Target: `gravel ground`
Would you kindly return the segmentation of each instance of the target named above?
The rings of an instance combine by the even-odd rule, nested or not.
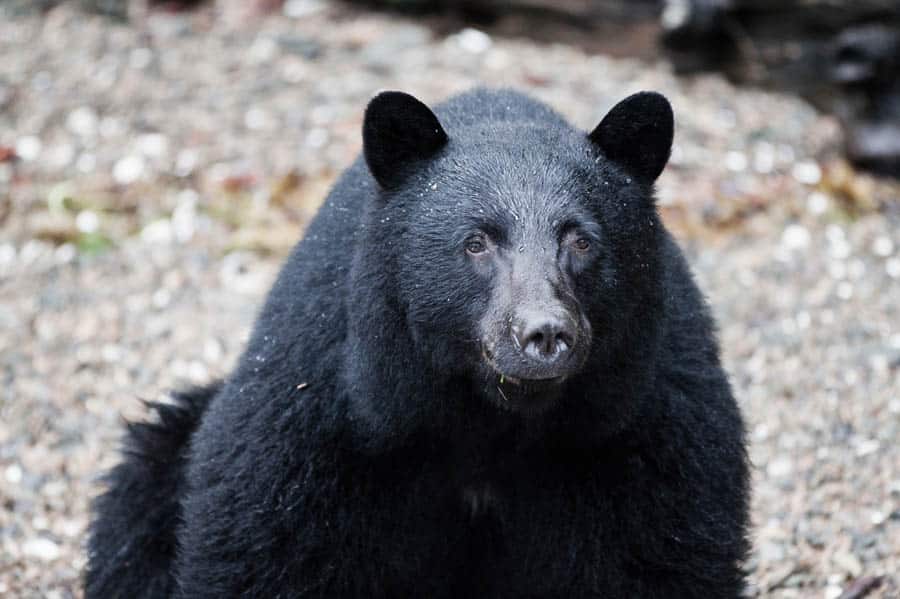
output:
[[[661,211],[685,246],[719,319],[726,363],[749,423],[754,474],[754,555],[748,564],[753,596],[831,598],[880,576],[869,597],[900,597],[900,267],[900,205],[897,185],[857,174],[839,159],[840,133],[836,123],[793,97],[733,87],[718,77],[676,78],[665,65],[590,56],[572,47],[493,37],[468,29],[444,37],[411,22],[308,0],[288,3],[295,15],[251,20],[232,1],[191,15],[152,14],[125,28],[62,6],[43,17],[28,15],[0,19],[0,555],[0,595],[14,597],[78,597],[89,498],[98,492],[97,475],[112,464],[123,418],[142,417],[142,404],[175,387],[224,374],[239,353],[256,310],[286,250],[298,237],[332,179],[357,153],[362,107],[376,89],[401,88],[432,102],[477,84],[514,85],[545,99],[586,130],[618,99],[636,89],[658,89],[671,97],[679,120],[672,165],[659,181]]]

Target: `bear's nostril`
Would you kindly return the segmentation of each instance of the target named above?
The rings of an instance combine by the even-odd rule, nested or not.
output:
[[[565,333],[561,332],[556,335],[555,341],[556,347],[556,351],[561,352],[567,351],[572,345],[571,337]]]
[[[517,328],[514,333],[518,345],[527,356],[544,361],[551,360],[557,360],[573,346],[574,336],[566,328],[564,321],[554,318],[542,317],[526,323],[522,326]]]

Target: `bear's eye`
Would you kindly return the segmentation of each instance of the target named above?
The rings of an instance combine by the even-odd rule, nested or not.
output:
[[[584,252],[588,251],[591,247],[591,240],[585,237],[578,237],[573,243],[573,247],[580,252]]]
[[[465,243],[465,248],[468,253],[473,255],[482,253],[486,251],[487,247],[483,239],[479,237],[475,237],[468,239]]]

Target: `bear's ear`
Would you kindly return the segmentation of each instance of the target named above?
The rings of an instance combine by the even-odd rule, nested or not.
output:
[[[596,128],[589,135],[590,140],[601,148],[607,158],[619,164],[640,181],[651,184],[660,175],[668,160],[673,139],[674,121],[672,109],[667,99],[660,94],[653,92],[640,92],[626,98],[613,107]]]
[[[434,113],[424,104],[410,94],[394,91],[379,92],[366,107],[363,126],[363,152],[370,171],[381,186],[386,189],[395,188],[413,170],[416,164],[431,157],[446,144],[448,137]]]

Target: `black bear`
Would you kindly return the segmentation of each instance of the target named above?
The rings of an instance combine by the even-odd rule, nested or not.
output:
[[[394,91],[377,94],[364,112],[363,155],[342,176],[274,283],[240,363],[222,384],[177,395],[175,405],[156,406],[156,421],[130,425],[124,460],[108,477],[109,489],[96,501],[86,577],[86,597],[294,597],[723,598],[742,594],[748,511],[748,472],[742,419],[720,363],[712,319],[682,254],[658,218],[652,186],[670,156],[674,121],[668,100],[656,93],[640,92],[617,104],[589,134],[576,130],[545,105],[513,91],[474,90],[431,109],[410,95]]]

